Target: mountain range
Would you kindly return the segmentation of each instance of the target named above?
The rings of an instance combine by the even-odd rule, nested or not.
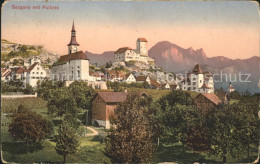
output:
[[[259,69],[260,57],[256,56],[246,59],[230,59],[226,57],[222,56],[212,57],[208,57],[202,48],[195,50],[191,47],[186,49],[174,44],[167,41],[159,42],[149,49],[148,53],[150,57],[155,58],[155,64],[163,68],[164,70],[177,73],[184,73],[192,69],[195,64],[201,64],[202,69],[209,71],[214,74],[218,74],[221,76],[220,72],[227,74],[228,76],[227,80],[223,80],[222,82],[215,82],[215,87],[218,88],[223,87],[224,89],[228,87],[229,81],[231,80],[234,87],[241,92],[248,90],[253,93],[255,92],[259,92],[258,83],[260,76]],[[95,54],[88,52],[85,53],[89,58],[92,64],[96,63],[99,65],[104,65],[106,62],[114,60],[114,51],[107,51],[102,54]],[[252,82],[233,82],[235,78],[239,79],[239,74],[251,74],[248,80]],[[242,75],[242,80],[246,81],[246,75]],[[216,76],[214,80],[220,80]]]

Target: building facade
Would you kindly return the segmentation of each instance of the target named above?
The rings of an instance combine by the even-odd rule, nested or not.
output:
[[[43,68],[41,64],[37,62],[36,62],[30,66],[24,73],[25,73],[25,80],[26,80],[25,82],[33,87],[36,87],[37,86],[37,82],[40,81],[41,81],[47,78],[47,71]]]
[[[212,74],[207,71],[203,72],[199,64],[195,65],[191,73],[188,73],[186,77],[180,82],[181,88],[183,90],[187,90],[204,93],[214,93],[214,84]]]
[[[144,38],[138,38],[136,42],[136,48],[135,50],[129,47],[123,47],[118,49],[114,54],[114,58],[115,62],[127,62],[132,61],[143,62],[149,64],[147,63],[154,65],[154,59],[148,56],[147,46],[147,42],[149,42]]]
[[[52,66],[51,73],[51,79],[59,81],[72,81],[79,80],[88,81],[92,81],[95,79],[89,76],[89,60],[83,51],[78,51],[79,44],[77,43],[76,38],[76,32],[75,27],[73,22],[71,33],[71,38],[70,43],[66,46],[68,46],[68,54],[66,55],[61,56]]]

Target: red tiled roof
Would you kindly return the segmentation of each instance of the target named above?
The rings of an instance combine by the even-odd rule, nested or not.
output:
[[[149,42],[144,38],[138,38],[138,41],[143,42]]]
[[[216,105],[221,104],[219,103],[223,103],[222,102],[218,97],[216,94],[212,93],[202,93],[197,96],[197,97],[201,95],[205,97]]]
[[[27,70],[24,71],[26,72],[30,72],[38,63],[39,62],[35,62],[34,64],[30,66]]]
[[[199,64],[196,64],[193,69],[192,73],[197,74],[203,74],[203,72]]]
[[[127,92],[97,92],[97,93],[106,103],[110,103],[108,102],[113,103],[122,102],[126,101],[127,96]]]
[[[170,89],[176,89],[177,87],[177,85],[170,85]]]
[[[127,80],[128,78],[131,74],[132,73],[127,73],[129,74],[125,74],[123,80]]]
[[[64,64],[69,61],[71,60],[75,60],[79,59],[84,60],[89,60],[85,54],[84,55],[83,51],[78,51],[80,52],[77,52],[66,55],[61,56],[56,63],[53,64],[53,66],[55,66],[59,65]]]
[[[14,72],[17,74],[21,74],[24,73],[25,69],[24,67],[17,67],[19,68],[14,68],[13,71]]]
[[[151,80],[151,85],[155,86],[156,87],[160,87],[160,84],[155,80],[151,79],[150,82]]]
[[[165,88],[167,84],[166,82],[165,84],[161,84],[161,88]]]
[[[11,72],[11,70],[6,68],[2,68],[4,69],[1,69],[1,77],[4,77],[10,74]]]
[[[132,48],[128,47],[124,47],[120,48],[116,51],[115,50],[114,54],[120,53],[123,53],[127,51],[128,50],[132,50]]]
[[[138,76],[137,78],[136,76],[136,81],[141,81],[145,82],[147,78],[146,76]]]

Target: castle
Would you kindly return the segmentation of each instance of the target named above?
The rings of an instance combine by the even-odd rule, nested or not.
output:
[[[130,61],[145,62],[143,63],[154,65],[154,59],[148,56],[147,46],[147,42],[149,42],[144,38],[138,38],[136,42],[136,48],[135,50],[129,47],[123,47],[118,49],[114,54],[114,58],[115,62],[126,62]]]

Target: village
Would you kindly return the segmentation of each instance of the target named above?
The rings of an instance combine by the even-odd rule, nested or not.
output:
[[[29,161],[33,162],[58,162],[62,160],[58,154],[63,156],[63,162],[78,162],[99,163],[128,162],[127,160],[134,163],[147,162],[141,157],[131,157],[125,161],[120,156],[125,157],[129,155],[124,152],[112,152],[117,145],[108,142],[107,138],[116,142],[121,141],[131,148],[130,142],[126,142],[120,134],[127,135],[124,130],[116,131],[129,127],[134,128],[128,132],[134,134],[134,141],[142,145],[147,136],[152,145],[144,151],[155,150],[149,154],[144,154],[151,159],[151,154],[156,152],[152,159],[156,163],[171,160],[183,163],[198,162],[226,162],[228,157],[232,161],[237,161],[231,150],[230,156],[222,150],[210,157],[206,157],[207,151],[211,150],[210,146],[215,145],[214,150],[220,150],[219,145],[226,145],[213,135],[220,135],[222,130],[226,132],[224,127],[216,123],[211,127],[207,127],[207,121],[213,121],[217,118],[223,120],[230,119],[235,116],[235,111],[240,109],[238,104],[248,105],[245,101],[257,99],[257,95],[240,95],[230,82],[228,89],[215,88],[212,73],[201,68],[200,64],[196,64],[182,76],[166,71],[156,65],[155,60],[148,55],[148,39],[141,37],[136,39],[136,48],[120,47],[114,51],[114,61],[107,61],[106,66],[99,66],[92,64],[87,55],[83,52],[76,38],[76,27],[73,22],[71,30],[71,36],[68,46],[68,54],[59,56],[53,60],[42,58],[36,55],[28,55],[24,57],[15,57],[7,62],[0,62],[5,66],[1,68],[2,110],[1,114],[5,144],[13,144],[9,139],[19,136],[16,132],[9,129],[24,123],[14,122],[14,118],[19,118],[19,111],[22,117],[25,108],[36,112],[40,119],[48,118],[52,123],[53,134],[40,137],[27,133],[20,137],[35,144],[41,142],[43,148],[39,150],[44,152],[48,159],[42,160],[34,156],[38,148],[33,148],[29,155],[33,160],[27,158],[28,153],[20,155],[12,160],[13,150],[3,149],[3,155],[7,154],[6,162],[25,162]],[[78,127],[71,130],[76,134],[72,138],[75,148],[66,154],[62,149],[61,132],[58,128],[66,127],[68,123],[70,127]],[[180,148],[186,151],[187,156],[194,155],[198,158],[192,161],[167,151],[166,142],[174,149]],[[27,53],[27,50],[38,51],[31,47],[15,45],[10,53]],[[255,148],[255,137],[242,144],[240,148],[248,144],[248,151]],[[258,125],[254,125],[251,135],[256,135]],[[228,111],[230,115],[222,116],[221,111]],[[144,134],[140,135],[138,130],[133,129],[143,128]],[[252,161],[256,153],[252,156],[248,154],[248,160]],[[44,151],[47,146],[51,149],[50,153]],[[83,154],[89,149],[93,149],[92,153]],[[110,156],[104,154],[105,146]],[[247,112],[256,112],[251,107]],[[218,129],[211,135],[210,130],[214,129]],[[245,133],[238,130],[241,137]],[[37,117],[29,112],[28,116]],[[160,148],[156,151],[155,144]],[[243,105],[242,114],[244,108],[250,108]],[[128,108],[130,113],[124,113]],[[146,109],[151,113],[146,115]],[[236,125],[231,124],[233,130]],[[144,137],[138,140],[139,135]],[[160,150],[166,151],[163,155]],[[113,138],[118,135],[118,140]],[[7,47],[1,47],[2,51]],[[151,127],[145,127],[146,123]],[[153,138],[149,138],[153,133]],[[77,136],[81,139],[76,140]],[[195,152],[200,150],[202,153]],[[139,108],[143,110],[140,113]],[[134,119],[124,121],[130,118]],[[141,148],[136,146],[137,150]],[[79,151],[75,150],[79,147]],[[72,156],[76,153],[76,157]]]

